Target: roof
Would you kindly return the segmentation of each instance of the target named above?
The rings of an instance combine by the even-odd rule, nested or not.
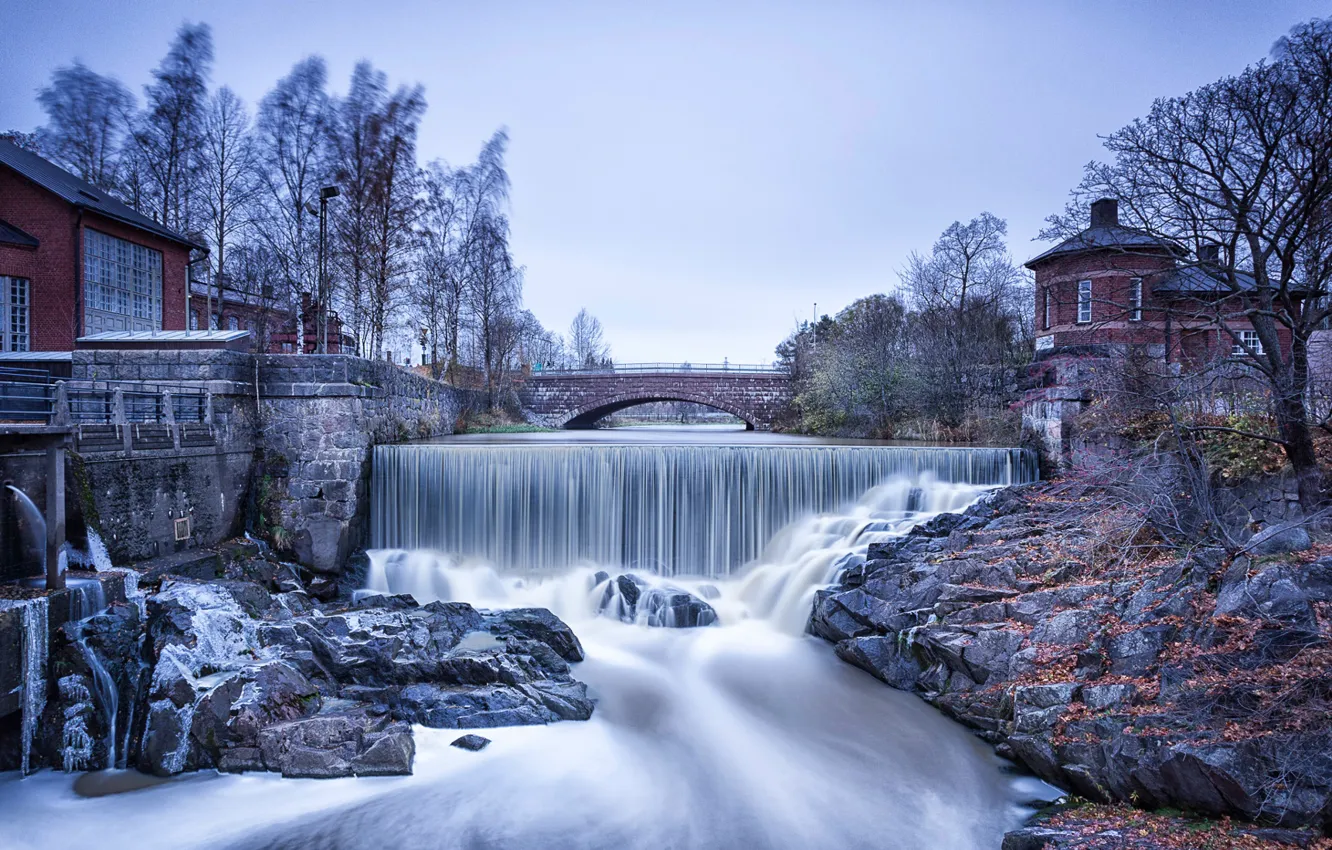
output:
[[[1144,231],[1119,225],[1102,225],[1088,228],[1027,261],[1024,265],[1029,268],[1055,257],[1094,250],[1140,251],[1146,249],[1164,250],[1179,255],[1186,253],[1177,244]]]
[[[6,244],[29,248],[39,248],[39,241],[33,236],[1,219],[0,220],[0,244]]]
[[[51,192],[71,204],[187,247],[208,250],[204,246],[152,220],[111,196],[106,192],[47,160],[5,140],[0,140],[0,164],[7,166],[34,183]]]
[[[106,331],[77,338],[77,343],[128,342],[169,342],[214,343],[235,341],[250,335],[248,330],[226,330],[188,331]]]
[[[70,362],[72,358],[72,352],[66,351],[30,351],[26,352],[0,352],[0,363],[7,362]]]
[[[1152,291],[1159,293],[1211,293],[1222,294],[1234,291],[1227,273],[1218,268],[1214,269],[1203,265],[1188,265],[1178,267],[1152,286]],[[1251,273],[1235,270],[1234,275],[1240,291],[1251,291],[1257,288],[1257,282]]]

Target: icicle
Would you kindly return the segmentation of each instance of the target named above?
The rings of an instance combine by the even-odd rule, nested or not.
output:
[[[24,674],[21,728],[21,773],[26,776],[31,770],[31,751],[39,719],[46,705],[46,673],[49,644],[49,604],[47,598],[40,597],[32,600],[0,600],[0,608],[19,608],[23,635],[23,655],[22,662]]]

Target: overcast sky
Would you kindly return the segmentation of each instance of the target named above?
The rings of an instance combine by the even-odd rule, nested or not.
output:
[[[1020,261],[1039,251],[1033,240],[1045,216],[1059,209],[1104,135],[1146,111],[1155,97],[1177,94],[1264,57],[1273,40],[1299,20],[1332,15],[1332,0],[1144,0],[1140,2],[724,2],[408,2],[231,0],[227,2],[0,0],[0,129],[32,129],[43,120],[34,95],[55,67],[77,58],[140,91],[180,22],[204,20],[213,26],[216,56],[213,82],[233,87],[252,106],[293,63],[311,52],[327,57],[336,92],[342,92],[356,60],[367,57],[397,82],[422,82],[430,105],[421,130],[420,157],[466,163],[498,125],[510,128],[514,253],[527,270],[525,300],[547,326],[563,331],[583,305],[603,320],[616,360],[770,361],[774,345],[813,309],[831,314],[862,295],[892,290],[907,253],[927,249],[947,224],[988,210],[1010,221],[1010,248]]]

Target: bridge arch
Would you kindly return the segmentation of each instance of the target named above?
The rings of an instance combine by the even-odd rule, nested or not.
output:
[[[755,419],[752,413],[724,400],[681,392],[660,393],[639,391],[618,394],[593,400],[573,409],[559,417],[554,424],[559,428],[573,430],[594,428],[596,422],[612,414],[637,405],[656,402],[680,402],[695,403],[736,416],[744,422],[747,431],[762,427]]]

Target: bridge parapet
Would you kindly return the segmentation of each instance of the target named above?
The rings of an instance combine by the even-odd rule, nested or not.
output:
[[[721,374],[725,375],[744,374],[786,374],[781,367],[770,364],[695,363],[653,362],[649,363],[617,363],[604,366],[591,366],[564,368],[542,368],[538,363],[533,374],[548,375],[566,375],[645,374],[650,373],[673,374]]]
[[[752,430],[769,430],[791,401],[791,386],[787,373],[770,367],[740,367],[729,364],[708,364],[716,368],[682,368],[685,364],[629,364],[625,367],[534,372],[524,383],[519,392],[520,400],[532,419],[547,426],[574,429],[591,427],[602,418],[623,409],[648,402],[678,401],[702,404],[737,416]]]

